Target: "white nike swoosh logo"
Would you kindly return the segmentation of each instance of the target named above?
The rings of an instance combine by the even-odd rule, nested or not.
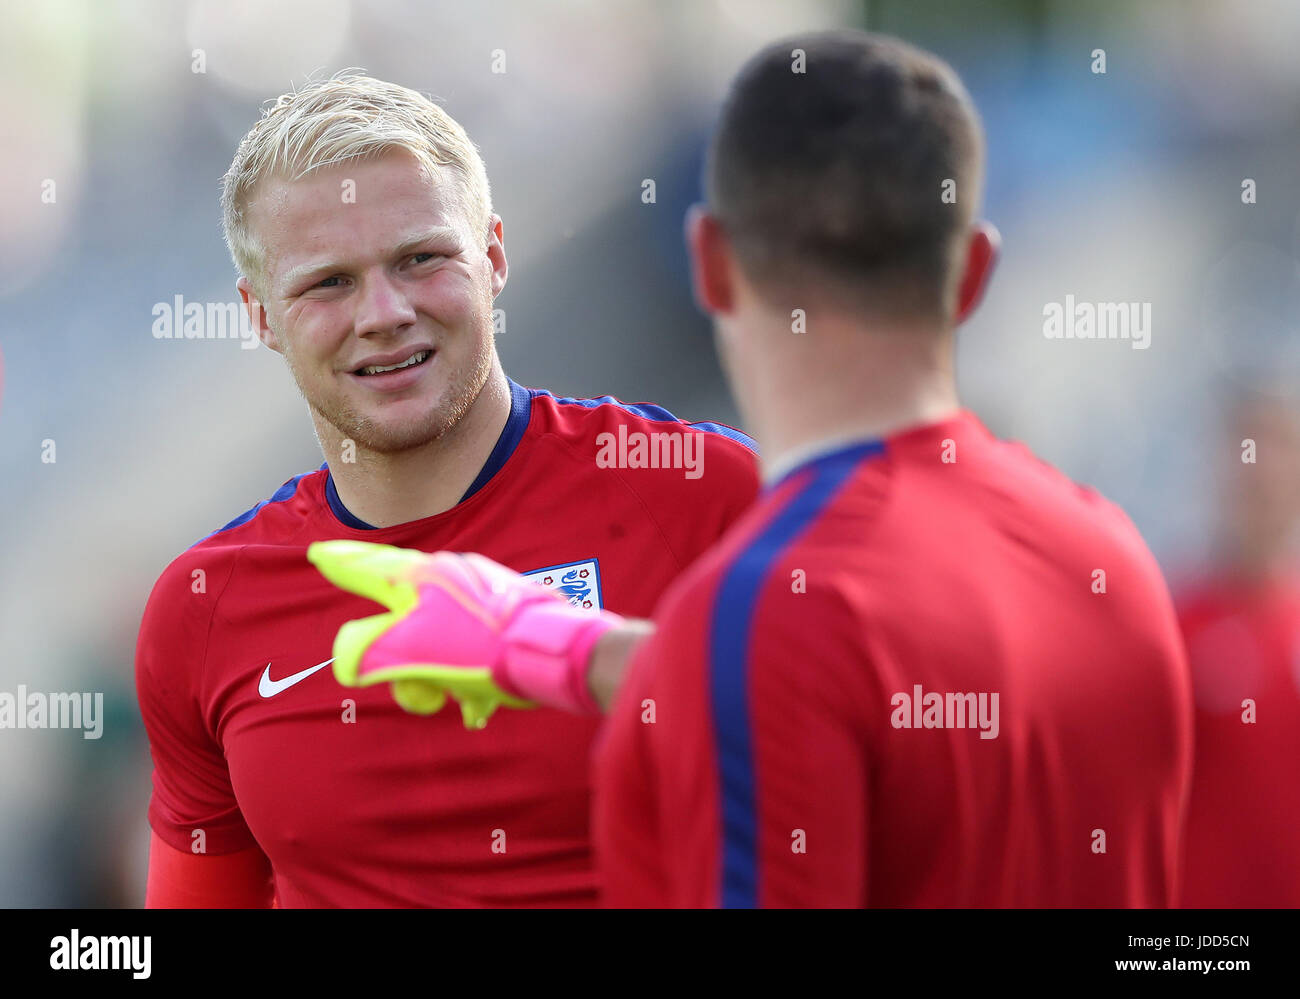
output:
[[[331,664],[335,660],[332,658],[315,666],[306,669],[279,680],[272,680],[270,676],[270,666],[269,662],[261,677],[258,688],[259,694],[264,698],[269,698],[285,690],[318,671]]]

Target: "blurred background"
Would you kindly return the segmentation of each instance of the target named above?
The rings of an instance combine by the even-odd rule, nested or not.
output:
[[[141,905],[146,861],[149,757],[134,697],[133,646],[144,603],[158,573],[182,550],[322,461],[306,410],[279,356],[229,340],[156,339],[156,303],[238,301],[218,219],[219,181],[261,105],[312,75],[352,66],[433,95],[467,128],[486,161],[511,267],[500,352],[513,379],[560,394],[657,401],[685,419],[736,422],[702,317],[691,304],[680,228],[686,205],[698,198],[703,142],[730,75],[761,45],[793,30],[850,25],[893,33],[944,56],[964,78],[984,118],[989,146],[986,214],[1003,232],[1003,260],[983,306],[960,333],[959,374],[964,400],[998,435],[1015,439],[1125,507],[1179,589],[1246,563],[1267,574],[1290,563],[1300,479],[1277,455],[1296,452],[1295,392],[1300,383],[1300,129],[1300,5],[1289,0],[1128,0],[1082,4],[1048,0],[499,0],[491,5],[403,0],[0,0],[0,380],[0,690],[103,691],[104,736],[88,741],[75,731],[0,731],[0,907]],[[1070,294],[1078,300],[1151,303],[1151,346],[1137,351],[1129,341],[1047,340],[1043,307]],[[1242,463],[1242,438],[1258,437],[1258,464]],[[656,180],[656,203],[642,203],[642,180]],[[1255,203],[1243,203],[1244,180],[1254,180]]]

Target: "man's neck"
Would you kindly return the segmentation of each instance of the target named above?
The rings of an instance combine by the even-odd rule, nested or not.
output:
[[[340,501],[353,516],[375,527],[387,527],[427,518],[449,510],[458,503],[485,465],[510,416],[511,400],[509,384],[497,360],[477,398],[459,422],[440,438],[418,447],[394,453],[380,453],[357,447],[355,463],[329,459],[329,466]],[[318,425],[318,435],[327,454],[339,455],[340,433],[331,426]]]
[[[938,422],[956,415],[960,409],[953,370],[952,337],[919,330],[867,331],[849,322],[822,321],[817,328],[798,337],[788,331],[788,323],[764,334],[767,350],[758,345],[746,376],[746,419],[762,450],[763,480],[770,482],[818,454],[859,441],[881,439],[908,428]]]

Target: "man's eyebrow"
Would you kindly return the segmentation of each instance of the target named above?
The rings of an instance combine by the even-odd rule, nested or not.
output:
[[[436,226],[400,242],[392,251],[394,256],[401,256],[420,246],[435,243],[458,247],[462,241],[461,233],[455,228],[450,226]],[[331,262],[327,260],[307,263],[290,270],[282,279],[284,288],[291,287],[311,276],[326,274],[345,269],[344,265]]]
[[[309,276],[313,276],[317,274],[327,274],[342,269],[341,266],[326,262],[301,265],[293,269],[283,276],[281,280],[282,286],[287,289],[294,286]]]
[[[436,243],[448,244],[458,246],[462,241],[460,232],[456,228],[449,226],[435,226],[418,235],[403,241],[395,248],[395,255],[401,255],[421,245]]]

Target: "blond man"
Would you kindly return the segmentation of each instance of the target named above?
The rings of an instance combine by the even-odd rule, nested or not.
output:
[[[598,900],[590,849],[588,757],[599,719],[548,709],[503,712],[483,731],[481,715],[443,710],[429,719],[402,711],[384,686],[357,691],[341,687],[328,668],[338,625],[372,611],[372,602],[331,587],[303,557],[312,541],[348,538],[419,549],[480,552],[559,591],[576,606],[647,617],[667,583],[723,533],[752,499],[758,486],[752,440],[720,424],[682,422],[660,407],[602,398],[566,399],[510,381],[496,353],[492,309],[508,273],[502,218],[493,213],[485,166],[462,127],[434,103],[410,89],[359,75],[342,75],[281,96],[241,142],[223,188],[224,223],[243,299],[265,345],[283,356],[309,409],[326,460],[179,556],[161,575],[146,608],[137,650],[137,687],[154,763],[148,906],[461,906],[592,905]]]

